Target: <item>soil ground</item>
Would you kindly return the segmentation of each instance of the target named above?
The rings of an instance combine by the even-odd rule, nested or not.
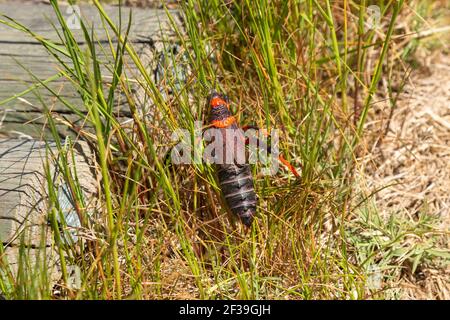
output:
[[[383,128],[386,133],[383,138],[376,140],[366,160],[365,185],[371,190],[380,190],[375,196],[376,207],[383,217],[387,218],[391,215],[403,215],[416,222],[421,214],[431,215],[438,222],[432,226],[444,235],[439,239],[441,248],[450,248],[450,240],[448,235],[450,230],[450,56],[437,52],[427,57],[426,66],[413,71],[396,104],[389,120],[390,107],[383,111],[382,120],[376,120],[368,124],[368,128]],[[445,266],[425,265],[413,274],[405,274],[398,285],[402,288],[401,298],[430,299],[450,299],[450,265]],[[413,239],[408,245],[414,245],[418,241]]]

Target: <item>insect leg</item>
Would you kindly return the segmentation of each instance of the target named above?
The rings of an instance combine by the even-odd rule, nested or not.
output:
[[[292,164],[284,158],[282,154],[280,153],[278,157],[279,161],[285,166],[295,175],[297,179],[301,179],[300,175]],[[265,149],[270,155],[271,151],[271,147],[266,144],[260,140],[261,139],[256,138],[258,142],[259,147]],[[241,128],[244,132],[250,129],[259,130],[260,130],[260,128],[256,126],[252,125],[246,125]],[[267,132],[263,133],[269,138],[270,138],[270,136]],[[246,144],[248,144],[248,139],[246,139]]]

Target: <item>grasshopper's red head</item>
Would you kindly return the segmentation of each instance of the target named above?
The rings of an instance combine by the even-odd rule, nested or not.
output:
[[[226,128],[230,126],[235,123],[235,119],[232,115],[229,108],[229,101],[227,97],[219,93],[212,91],[209,97],[208,101],[208,105],[210,109],[210,115],[209,120],[212,125],[217,128]]]
[[[228,109],[229,109],[229,102],[227,97],[226,96],[216,92],[217,91],[212,91],[209,97],[208,102],[210,108],[225,107]]]

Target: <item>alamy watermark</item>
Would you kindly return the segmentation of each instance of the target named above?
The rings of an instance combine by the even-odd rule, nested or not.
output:
[[[375,5],[371,5],[367,7],[367,18],[366,25],[369,30],[374,30],[379,28],[380,26],[381,14],[381,10],[379,6]]]
[[[378,290],[382,289],[382,284],[383,276],[382,272],[379,267],[372,265],[370,265],[367,270],[367,280],[366,284],[368,289],[374,290]]]
[[[272,129],[269,135],[263,130],[248,129],[244,132],[242,129],[224,128],[210,128],[202,131],[202,122],[196,120],[193,137],[188,129],[179,129],[174,132],[171,137],[172,141],[178,143],[172,148],[170,156],[173,164],[194,164],[206,163],[224,165],[236,164],[237,165],[261,163],[263,166],[261,170],[263,175],[274,175],[278,172],[279,166],[279,150],[278,146],[279,142],[279,135],[277,129]]]
[[[81,11],[79,6],[77,5],[69,5],[66,10],[66,23],[68,27],[69,28],[73,30],[77,30],[81,29]]]

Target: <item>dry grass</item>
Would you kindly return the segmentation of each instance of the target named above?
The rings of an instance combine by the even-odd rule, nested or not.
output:
[[[409,2],[396,24],[390,10],[378,30],[363,33],[363,9],[354,0],[346,11],[335,1],[324,10],[311,1],[303,13],[295,6],[267,5],[278,32],[271,34],[267,17],[256,3],[247,2],[228,7],[219,1],[199,1],[187,13],[187,35],[180,36],[185,50],[197,58],[190,61],[199,77],[212,83],[217,75],[225,92],[230,94],[241,121],[283,127],[293,160],[304,165],[302,184],[292,183],[284,172],[269,180],[255,175],[260,204],[260,212],[252,230],[246,233],[236,229],[221,208],[208,167],[190,167],[174,175],[170,169],[155,170],[161,160],[146,151],[161,137],[145,126],[135,128],[145,138],[135,135],[120,158],[109,152],[102,166],[104,178],[110,176],[112,182],[104,193],[112,198],[111,205],[98,215],[110,224],[106,235],[99,231],[96,246],[113,243],[111,252],[86,251],[83,258],[89,262],[83,271],[85,288],[76,293],[78,298],[102,298],[303,299],[434,298],[448,298],[448,233],[449,123],[449,95],[448,56],[439,63],[422,62],[431,68],[424,78],[419,69],[402,85],[409,64],[420,57],[421,37],[441,34],[444,29],[431,25],[427,15],[441,3],[425,1]],[[178,116],[174,128],[202,118],[204,101],[197,82],[191,82],[186,91],[195,97],[194,111],[189,95],[176,94],[167,103]],[[363,127],[366,111],[368,122],[364,127],[365,156],[352,149],[360,142],[355,133]],[[161,113],[167,102],[159,101],[161,93],[146,92]],[[362,157],[358,174],[352,176],[355,153]],[[176,83],[168,75],[166,87],[177,93]],[[127,168],[123,170],[116,164],[128,158]],[[92,275],[86,270],[97,263],[98,267]],[[367,201],[359,197],[372,193],[376,195]],[[84,73],[75,79],[85,84]],[[99,132],[96,140],[103,141],[103,132]],[[352,112],[363,115],[360,122]],[[361,186],[352,191],[353,181]],[[91,87],[85,86],[86,94],[91,94]],[[209,62],[210,48],[215,48]],[[146,84],[154,84],[149,77]]]
[[[413,72],[398,100],[389,121],[390,105],[385,103],[378,107],[379,112],[367,126],[369,132],[380,132],[365,160],[366,188],[372,190],[383,189],[375,195],[376,205],[382,217],[388,220],[392,215],[416,222],[422,214],[432,217],[436,223],[428,235],[405,238],[404,246],[412,247],[432,237],[437,237],[436,244],[441,248],[450,249],[449,231],[450,231],[450,60],[448,55],[436,52],[423,62],[425,66]],[[411,299],[450,299],[450,267],[447,261],[439,263],[429,261],[419,265],[414,273],[410,265],[406,265],[396,285],[400,288],[400,298]]]

